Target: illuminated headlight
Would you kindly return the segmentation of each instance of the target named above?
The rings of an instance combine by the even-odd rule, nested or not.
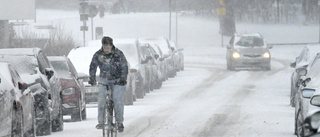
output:
[[[238,52],[234,52],[232,55],[232,57],[236,59],[240,57],[240,54]]]
[[[68,88],[63,90],[62,91],[62,95],[71,95],[75,93],[75,89],[73,88]]]
[[[263,55],[264,58],[270,58],[270,56],[269,52],[265,52]]]

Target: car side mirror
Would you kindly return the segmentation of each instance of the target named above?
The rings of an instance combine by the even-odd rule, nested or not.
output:
[[[22,82],[18,82],[18,85],[19,89],[23,91],[27,89],[28,87],[28,85],[26,83]]]
[[[306,87],[307,85],[311,80],[311,78],[307,78],[304,76],[303,76],[299,79],[301,79],[300,82],[301,80],[300,84],[301,86]]]
[[[268,48],[271,49],[274,47],[271,45],[267,45]]]
[[[184,49],[183,48],[179,48],[178,51],[183,51]]]
[[[292,62],[291,64],[290,62],[290,67],[293,68],[297,67],[296,66],[296,62]]]
[[[46,68],[45,71],[45,73],[48,79],[50,79],[54,74],[54,70],[50,68]]]
[[[158,56],[160,55],[156,54],[154,55],[155,59],[158,59],[160,57]]]

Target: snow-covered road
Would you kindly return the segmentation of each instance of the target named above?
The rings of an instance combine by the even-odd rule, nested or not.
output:
[[[221,47],[221,37],[219,33],[219,23],[217,19],[210,19],[188,16],[179,16],[178,27],[178,45],[184,48],[185,62],[185,70],[178,73],[176,77],[164,82],[163,87],[148,94],[143,99],[139,99],[131,106],[125,106],[125,131],[117,136],[123,137],[223,137],[255,137],[259,136],[266,137],[293,137],[294,121],[294,108],[289,106],[290,83],[290,77],[293,70],[289,67],[289,63],[294,59],[302,48],[302,46],[274,46],[271,50],[272,60],[271,71],[226,71],[225,47]],[[129,37],[168,36],[168,13],[137,13],[135,14],[106,15],[104,19],[94,18],[94,26],[104,26],[104,34],[113,37]],[[265,36],[267,42],[316,42],[318,37],[318,26],[304,26],[297,24],[284,25],[270,24],[257,24],[237,23],[237,32],[258,32]],[[95,129],[97,113],[96,104],[89,104],[87,111],[88,120],[80,122],[68,122],[69,117],[65,117],[65,126],[63,132],[55,132],[49,137],[102,137],[102,131]],[[79,29],[81,25],[77,11],[63,12],[59,11],[37,10],[37,17],[38,23],[51,22],[62,22],[72,31],[76,39],[82,40],[82,33]],[[87,32],[87,41],[91,38],[91,32]],[[224,43],[228,43],[226,38]],[[175,40],[174,34],[172,40]]]

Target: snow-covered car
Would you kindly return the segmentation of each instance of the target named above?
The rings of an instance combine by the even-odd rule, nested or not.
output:
[[[143,98],[145,94],[146,93],[150,91],[149,83],[150,81],[150,70],[149,70],[147,65],[149,58],[144,58],[141,48],[138,43],[137,39],[125,38],[121,38],[123,39],[114,39],[114,43],[116,47],[120,49],[125,54],[126,58],[130,65],[129,71],[133,76],[134,74],[136,79],[134,83],[135,84],[133,84],[135,88],[134,91],[137,98]]]
[[[316,133],[316,130],[310,130],[310,126],[309,128],[306,124],[304,124],[305,119],[307,119],[308,115],[314,111],[319,110],[320,110],[320,105],[319,101],[320,99],[320,95],[319,80],[315,83],[319,84],[316,86],[306,86],[306,87],[301,89],[301,92],[298,92],[297,94],[300,99],[299,100],[296,104],[295,124],[295,134],[300,137],[308,136],[308,135]],[[312,85],[315,85],[313,84],[309,83]]]
[[[159,57],[159,56],[150,44],[146,43],[141,43],[139,44],[142,50],[143,54],[146,57],[144,58],[148,58],[148,62],[146,63],[150,70],[150,90],[157,89],[161,88],[163,82],[161,78],[162,78],[159,65],[159,61],[157,60]]]
[[[101,42],[101,40],[92,40],[94,41],[89,41],[88,46],[84,47],[78,47],[71,50],[68,55],[69,58],[79,73],[83,73],[87,75],[89,75],[89,68],[91,61],[92,58],[95,52],[97,52],[102,47]],[[134,76],[137,70],[138,69],[132,68],[132,66],[128,58],[131,54],[135,55],[135,52],[134,52],[127,55],[124,53],[128,61],[129,71],[127,79],[126,91],[126,95],[124,100],[124,104],[128,105],[132,105],[136,98],[136,94],[135,93],[136,89],[135,82],[137,81],[135,76]],[[97,102],[98,90],[96,86],[92,86],[85,82],[86,92],[86,101],[87,103],[92,102]],[[113,41],[116,48],[118,45],[117,46],[114,39]],[[143,96],[144,94],[144,90],[142,94]]]
[[[171,49],[172,48],[173,48],[173,52],[175,56],[175,58],[174,63],[176,71],[179,71],[184,70],[184,57],[183,48],[178,48],[178,47],[173,41],[169,41]]]
[[[167,62],[166,65],[167,77],[174,77],[176,75],[176,71],[174,67],[174,63],[175,57],[173,52],[173,48],[170,47],[169,40],[167,38],[163,37],[153,37],[145,38],[141,37],[140,39],[139,37],[139,42],[142,43],[153,43],[157,44],[157,45],[160,49],[164,57],[166,62]]]
[[[48,58],[58,76],[60,80],[62,89],[61,93],[62,97],[63,115],[71,115],[72,122],[73,121],[78,121],[85,120],[86,118],[86,109],[85,94],[86,90],[83,81],[88,78],[88,76],[84,74],[78,74],[72,63],[67,56],[48,56]]]
[[[311,95],[316,94],[320,94],[320,86],[319,88],[320,82],[320,70],[319,72],[320,64],[320,54],[317,54],[317,55],[309,67],[307,75],[300,77],[301,81],[299,84],[299,88],[297,92],[296,91],[295,102],[295,132],[296,134],[301,136],[305,136],[309,132],[304,128],[307,128],[303,125],[303,121],[310,110],[319,109],[320,109],[320,107],[316,106],[310,105],[310,99]],[[305,70],[302,71],[306,71],[306,69],[307,68],[301,68]]]
[[[267,45],[263,37],[258,33],[249,33],[239,34],[235,33],[231,38],[227,47],[226,59],[227,61],[227,69],[230,70],[234,70],[237,68],[242,68],[247,69],[248,67],[251,68],[260,68],[264,70],[270,70],[271,68],[271,55],[269,49],[273,48],[272,47],[272,46]]]
[[[59,131],[63,130],[63,124],[62,103],[60,94],[61,88],[60,80],[55,73],[54,69],[44,53],[40,48],[11,48],[9,49],[0,49],[0,61],[8,62],[15,68],[22,78],[29,86],[30,89],[33,93],[35,101],[36,119],[37,132],[37,136],[42,135],[50,135],[52,131]]]
[[[315,58],[316,54],[317,54],[320,52],[320,48],[319,46],[315,46],[307,45],[301,51],[299,55],[300,56],[297,56],[294,62],[290,63],[290,67],[295,69],[293,70],[291,77],[291,84],[290,101],[290,105],[293,107],[295,107],[295,97],[299,87],[300,79],[301,76],[305,76],[307,73],[311,63]]]
[[[168,71],[167,69],[168,65],[168,61],[166,60],[168,57],[167,55],[163,54],[162,50],[159,47],[154,41],[150,40],[139,39],[139,43],[143,44],[146,43],[148,44],[153,48],[157,55],[159,55],[159,56],[156,60],[156,62],[157,66],[161,73],[161,80],[163,81],[167,80],[168,76]]]
[[[34,99],[32,93],[25,82],[21,79],[16,69],[8,63],[0,62],[0,121],[0,137],[14,137],[18,136],[35,137],[35,118],[34,103]]]

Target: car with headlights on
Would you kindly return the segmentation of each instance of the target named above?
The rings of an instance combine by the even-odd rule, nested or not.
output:
[[[23,81],[18,73],[14,67],[8,63],[0,62],[0,112],[1,110],[0,117],[0,137],[13,137],[20,136],[31,137],[35,137],[36,132],[35,131],[35,120],[34,99],[32,93],[28,87],[28,85]]]
[[[6,49],[0,49],[0,61],[7,62],[11,64],[15,68],[22,78],[28,85],[33,94],[35,101],[34,105],[36,113],[36,126],[37,136],[44,135],[50,135],[52,132],[61,131],[63,130],[63,122],[62,105],[60,93],[61,93],[61,86],[60,81],[52,66],[44,52],[39,48],[10,48]]]
[[[241,34],[235,33],[231,38],[227,47],[226,59],[227,61],[227,69],[230,70],[236,70],[237,68],[244,69],[257,69],[270,70],[271,68],[271,55],[269,49],[273,48],[272,47],[272,46],[267,45],[264,39],[261,34],[257,33],[247,33]]]
[[[62,89],[61,93],[62,97],[62,103],[63,115],[71,115],[71,120],[74,121],[78,121],[85,120],[86,118],[86,109],[85,94],[86,90],[84,84],[83,85],[84,79],[88,78],[89,77],[85,74],[78,74],[72,63],[68,57],[64,56],[48,56],[48,58],[53,67],[57,73],[58,76],[60,80]]]

